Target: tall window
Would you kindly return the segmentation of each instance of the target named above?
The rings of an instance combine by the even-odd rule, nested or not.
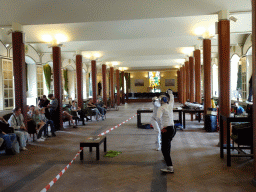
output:
[[[43,88],[43,67],[41,66],[37,66],[37,97],[42,97],[43,93],[44,95]]]
[[[74,89],[75,95],[75,99],[77,99],[77,80],[76,73],[75,71],[74,80]]]
[[[14,95],[13,86],[13,66],[12,61],[6,60],[3,59],[3,63],[2,68],[3,75],[4,91],[4,107],[5,109],[9,109],[14,107]]]
[[[89,73],[89,98],[92,98],[92,80],[91,73]]]
[[[237,86],[238,72],[238,65],[240,58],[238,55],[233,55],[233,57],[231,59],[231,99],[237,99],[239,96],[239,94],[237,90]]]
[[[159,71],[155,71],[153,72],[149,72],[149,76],[148,74],[149,80],[149,85],[153,93],[154,92],[160,92],[160,73]]]
[[[218,66],[215,64],[213,64],[212,71],[212,92],[213,96],[219,97],[218,96]]]

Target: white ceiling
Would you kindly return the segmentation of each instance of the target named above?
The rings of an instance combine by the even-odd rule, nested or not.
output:
[[[227,10],[239,20],[236,22],[231,21],[231,45],[243,43],[245,35],[251,32],[252,28],[251,13],[251,0],[162,0],[78,0],[74,1],[62,0],[10,0],[6,1],[0,1],[0,28],[0,39],[5,43],[11,43],[11,35],[6,35],[13,21],[22,24],[26,39],[26,43],[31,43],[39,52],[50,53],[51,51],[47,44],[42,43],[42,35],[47,34],[53,35],[57,33],[65,34],[68,38],[68,41],[63,43],[62,51],[62,57],[68,59],[75,59],[74,55],[76,51],[98,51],[103,54],[98,63],[103,63],[113,61],[120,61],[120,66],[134,69],[167,68],[174,67],[180,63],[179,59],[184,59],[186,55],[181,50],[186,47],[193,47],[196,45],[202,46],[202,42],[194,33],[195,28],[202,26],[207,28],[214,25],[218,18],[217,13],[221,10]],[[217,39],[212,39],[212,56],[215,57],[217,52]],[[86,62],[86,58],[82,61]]]

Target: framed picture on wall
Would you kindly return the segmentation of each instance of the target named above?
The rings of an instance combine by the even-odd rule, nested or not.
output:
[[[135,79],[135,86],[144,86],[144,80],[142,79]]]
[[[165,79],[165,86],[175,86],[175,79]]]

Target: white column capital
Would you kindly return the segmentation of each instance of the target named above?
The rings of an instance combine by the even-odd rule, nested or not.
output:
[[[14,22],[12,22],[12,31],[15,32],[23,32],[23,26],[21,24]]]
[[[82,55],[82,51],[78,50],[76,51],[76,55]]]
[[[227,10],[222,10],[218,12],[218,18],[219,22],[221,20],[229,20],[229,11]]]

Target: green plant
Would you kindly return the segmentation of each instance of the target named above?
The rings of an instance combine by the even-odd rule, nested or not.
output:
[[[49,93],[50,93],[51,79],[51,68],[49,64],[47,64],[43,66],[44,74],[46,83],[46,87],[47,87]]]
[[[63,70],[64,84],[64,89],[68,94],[68,75],[67,74],[68,70],[66,69],[64,70]]]

